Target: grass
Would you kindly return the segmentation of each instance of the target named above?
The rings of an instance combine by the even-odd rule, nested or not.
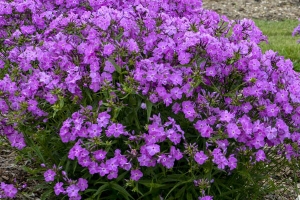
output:
[[[268,38],[269,43],[268,44],[264,43],[260,44],[261,47],[264,53],[267,50],[272,49],[273,51],[277,51],[280,55],[284,56],[286,59],[290,59],[294,64],[294,68],[296,71],[300,71],[300,44],[296,42],[300,39],[299,35],[293,38],[292,33],[295,27],[299,24],[298,20],[273,21],[272,21],[254,20],[256,24]]]

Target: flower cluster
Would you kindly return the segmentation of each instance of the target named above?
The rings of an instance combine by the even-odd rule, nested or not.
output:
[[[60,175],[64,181],[65,182],[57,182],[54,187],[54,192],[57,196],[61,194],[67,195],[71,200],[77,200],[81,199],[81,195],[78,193],[84,191],[88,188],[88,182],[86,179],[80,178],[77,181],[75,180],[70,179],[65,171],[61,171],[62,167],[58,167],[58,168],[54,165],[52,169],[49,169],[44,172],[44,178],[45,182],[51,182],[55,181],[55,176]],[[45,167],[44,163],[42,167]],[[67,185],[65,189],[64,185]]]
[[[65,142],[78,139],[74,146],[69,150],[68,158],[72,160],[77,159],[79,165],[88,169],[90,174],[98,174],[102,177],[106,176],[110,180],[118,177],[119,170],[131,171],[131,179],[137,181],[144,175],[139,169],[142,167],[154,167],[159,164],[169,169],[173,167],[175,161],[183,158],[182,152],[176,147],[184,137],[184,133],[179,126],[175,122],[171,117],[168,122],[162,124],[160,117],[155,115],[152,119],[153,123],[148,125],[148,131],[142,134],[136,134],[127,132],[122,124],[112,122],[110,116],[107,111],[98,113],[90,111],[91,105],[73,114],[71,118],[67,119],[60,130],[60,135],[64,143]],[[118,139],[121,140],[128,140],[128,145],[122,147],[123,152],[119,149],[112,149],[106,150],[109,145]],[[168,153],[161,148],[167,141],[171,146]],[[54,173],[51,170],[46,172],[49,180],[53,180]],[[95,115],[95,119],[90,117]],[[134,149],[135,146],[139,147]]]
[[[1,200],[3,198],[14,198],[17,193],[18,190],[17,189],[13,184],[6,184],[3,182],[1,182],[1,184],[0,188],[1,188],[0,192],[0,196]]]
[[[110,180],[117,179],[121,171],[130,171],[130,180],[135,182],[147,176],[145,172],[149,169],[176,171],[180,173],[192,173],[195,178],[201,176],[206,166],[211,164],[221,171],[232,171],[237,168],[239,156],[252,152],[252,162],[266,161],[265,148],[274,147],[283,144],[287,150],[283,153],[289,159],[300,156],[297,148],[300,143],[300,77],[293,69],[293,63],[270,50],[263,54],[258,44],[267,39],[251,20],[246,19],[233,21],[212,11],[203,9],[201,1],[195,0],[122,0],[118,1],[72,0],[26,0],[0,0],[0,134],[7,137],[12,146],[21,150],[26,146],[23,134],[24,126],[35,126],[38,121],[41,130],[50,121],[55,122],[59,113],[65,120],[52,126],[53,138],[58,136],[68,149],[68,160],[75,161],[92,176]],[[54,190],[56,195],[64,194],[73,199],[80,199],[79,191],[85,191],[87,187],[87,180],[80,178],[76,181],[70,180],[64,172],[60,177],[68,183],[66,190],[61,182],[56,183]],[[49,169],[44,174],[45,182],[54,182],[58,169]],[[198,199],[211,199],[212,197],[203,195]]]

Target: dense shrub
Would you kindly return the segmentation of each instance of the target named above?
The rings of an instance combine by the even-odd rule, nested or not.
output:
[[[0,8],[0,59],[1,75],[0,86],[1,134],[8,139],[12,146],[20,150],[20,156],[32,164],[26,168],[37,180],[41,174],[45,182],[36,187],[44,191],[42,198],[67,197],[74,199],[190,199],[197,198],[202,199],[253,198],[269,189],[262,187],[262,181],[267,181],[264,169],[268,169],[269,163],[277,161],[269,153],[284,148],[282,156],[289,160],[298,156],[300,113],[300,86],[299,75],[293,71],[293,64],[273,51],[261,52],[258,44],[267,39],[251,20],[232,21],[214,12],[203,9],[200,1],[182,0],[175,1],[131,0],[126,1],[62,0],[51,1],[45,0],[9,1],[2,0]],[[3,183],[3,196],[11,197],[15,190]]]

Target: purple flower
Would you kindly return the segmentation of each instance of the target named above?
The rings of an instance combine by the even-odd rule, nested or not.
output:
[[[20,27],[21,31],[24,35],[28,35],[34,33],[36,30],[34,26],[32,25],[28,25],[30,26],[22,26]]]
[[[48,182],[54,181],[55,175],[56,177],[56,172],[50,169],[48,169],[44,174],[45,181]]]
[[[106,112],[102,112],[98,114],[97,121],[99,126],[102,127],[106,127],[109,123],[110,119],[110,115]]]
[[[95,137],[99,137],[101,135],[102,129],[98,124],[91,124],[87,130],[88,134],[89,132],[89,137],[93,138]]]
[[[275,100],[275,101],[280,103],[281,102],[287,102],[288,100],[288,92],[284,90],[281,89],[280,91],[276,93]]]
[[[113,171],[118,171],[118,168],[119,164],[117,158],[113,157],[115,158],[111,158],[106,161],[106,164],[107,168],[110,172]]]
[[[264,140],[264,136],[256,135],[252,141],[251,142],[252,145],[257,149],[264,146],[265,144]]]
[[[209,157],[205,155],[203,151],[199,151],[201,152],[197,152],[194,157],[195,161],[200,165],[204,164],[205,162],[208,158]]]
[[[229,138],[233,138],[237,139],[238,137],[241,133],[241,132],[238,127],[235,123],[230,123],[226,126],[228,135]]]
[[[180,64],[184,65],[189,63],[192,56],[191,55],[191,54],[184,52],[183,52],[179,54],[178,59],[180,63]]]
[[[112,180],[110,179],[114,179],[118,177],[118,171],[110,171],[110,172],[107,177],[107,179]]]
[[[99,161],[101,161],[105,159],[106,157],[107,152],[105,150],[99,149],[101,150],[98,150],[94,152],[93,153],[95,159]]]
[[[76,185],[79,189],[81,191],[83,191],[87,189],[88,187],[88,181],[86,179],[80,178],[79,178]]]
[[[170,155],[162,154],[161,154],[158,159],[157,162],[162,164],[162,165],[168,169],[170,169],[174,166],[175,158]]]
[[[223,169],[228,165],[228,161],[223,154],[222,155],[221,149],[217,148],[215,149],[214,149],[212,153],[213,157],[213,160],[212,161],[216,164],[217,164],[219,169]]]
[[[179,111],[181,111],[181,105],[180,104],[176,102],[177,103],[174,103],[172,107],[172,112],[173,110],[174,114],[178,114]]]
[[[151,158],[149,155],[141,154],[141,156],[137,158],[140,166],[144,166],[148,167],[157,165],[156,164],[156,162],[155,158]]]
[[[101,163],[99,169],[99,173],[101,177],[102,175],[102,177],[109,173],[109,171],[107,165],[105,163]]]
[[[267,116],[270,117],[276,117],[278,113],[280,110],[276,105],[277,104],[271,104],[266,107]]]
[[[282,108],[286,114],[291,114],[293,109],[293,107],[288,103],[284,103],[282,106]]]
[[[248,102],[247,102],[243,104],[241,108],[243,109],[241,110],[245,113],[247,113],[252,109],[252,105]]]
[[[149,144],[151,145],[147,145],[146,148],[147,151],[150,156],[156,155],[155,154],[160,152],[160,146],[157,144]]]
[[[99,164],[97,162],[93,161],[92,161],[88,167],[90,175],[91,174],[95,174],[99,172]]]
[[[109,56],[112,54],[115,49],[115,47],[111,44],[108,44],[104,45],[104,47],[103,54]]]
[[[3,193],[7,196],[6,197],[10,198],[14,198],[15,197],[17,193],[17,189],[15,188],[13,184],[6,184],[2,182],[1,183],[1,189],[5,192]]]
[[[54,191],[57,196],[61,193],[64,193],[65,191],[63,187],[63,183],[61,182],[57,182],[54,187]]]
[[[225,111],[221,111],[220,114],[220,121],[229,122],[233,119],[235,115],[230,113],[226,110]]]
[[[263,150],[260,150],[256,152],[256,161],[264,161],[266,158],[265,154]]]
[[[171,96],[174,100],[181,99],[182,97],[183,92],[177,87],[175,87],[170,90]]]
[[[176,145],[180,143],[182,135],[181,137],[181,134],[175,133],[177,132],[172,129],[169,130],[168,130],[166,134],[167,134],[167,136],[170,140],[171,141]]]
[[[237,159],[233,156],[235,155],[230,155],[230,157],[228,159],[228,165],[230,168],[230,170],[232,170],[236,168],[237,166]]]
[[[297,114],[292,115],[292,117],[291,117],[294,123],[298,125],[300,124],[300,115],[296,113]]]
[[[216,66],[210,66],[212,67],[207,67],[206,70],[206,76],[208,76],[215,77],[217,73],[215,67]]]
[[[182,110],[185,115],[185,118],[190,119],[188,120],[193,121],[196,116],[196,111],[195,111],[193,103],[190,101],[185,101],[183,102],[182,103]]]
[[[7,137],[9,141],[10,142],[12,147],[15,147],[20,150],[24,148],[26,146],[25,141],[23,135],[17,132],[12,133],[14,134],[8,135],[7,136]]]
[[[141,108],[145,110],[147,107],[145,103],[141,103]]]
[[[272,126],[267,126],[269,127],[265,128],[266,136],[269,140],[271,140],[275,138],[276,138],[277,134],[277,129],[275,128],[270,127]]]
[[[183,154],[181,153],[179,149],[177,149],[173,146],[171,146],[170,151],[170,155],[176,159],[177,160],[181,160],[179,159],[183,158]]]
[[[73,160],[76,158],[74,157],[79,157],[80,154],[83,149],[80,145],[80,142],[77,142],[70,150],[68,156],[69,159]]]
[[[183,79],[181,73],[174,73],[170,75],[170,79],[173,84],[176,85],[182,85]]]
[[[5,65],[5,62],[2,60],[0,60],[0,69],[3,69]]]
[[[115,68],[110,61],[105,61],[105,64],[104,71],[106,71],[112,74],[115,70]]]
[[[135,181],[138,181],[143,175],[143,173],[138,169],[134,170],[131,170],[131,177],[130,178]]]
[[[213,129],[207,124],[206,120],[200,121],[202,120],[198,120],[194,126],[198,131],[201,135],[203,137],[209,138],[211,135],[212,132],[213,134]]]
[[[280,130],[285,131],[283,132],[288,133],[289,132],[289,128],[285,122],[281,119],[278,118],[276,121],[276,125],[275,123],[277,129]]]
[[[161,98],[163,98],[168,94],[165,88],[166,87],[160,86],[158,87],[156,87],[156,91]]]
[[[70,198],[73,197],[77,197],[79,194],[78,193],[80,189],[79,187],[73,184],[69,186],[68,186],[66,190],[67,193]]]
[[[257,59],[253,59],[249,61],[249,69],[253,70],[254,71],[258,70],[260,66],[260,63]]]
[[[219,148],[220,148],[224,151],[226,151],[227,148],[229,144],[228,140],[224,139],[226,140],[219,140],[215,142],[217,143]]]
[[[84,167],[88,167],[92,162],[92,161],[89,156],[79,156],[78,159],[78,164],[79,164]]]
[[[139,48],[135,40],[133,39],[129,39],[127,42],[127,47],[130,52],[136,51],[134,52],[139,52]]]
[[[199,197],[198,200],[213,200],[213,197],[211,196],[206,196],[202,197]]]
[[[124,127],[122,124],[118,123],[114,123],[109,126],[108,127],[106,131],[106,135],[107,137],[111,137],[112,135],[117,138],[118,137],[123,134],[125,134]]]

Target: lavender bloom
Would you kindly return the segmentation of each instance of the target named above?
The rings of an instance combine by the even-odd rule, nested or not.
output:
[[[54,181],[55,175],[56,177],[56,172],[50,169],[49,169],[44,173],[44,177],[46,182],[50,182]]]

